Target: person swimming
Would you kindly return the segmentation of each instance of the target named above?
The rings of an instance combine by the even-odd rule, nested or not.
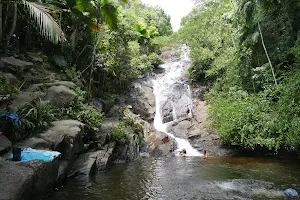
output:
[[[202,156],[202,158],[206,159],[208,157],[207,152],[205,149],[204,152]]]
[[[185,157],[186,157],[187,152],[186,149],[183,148],[182,150],[176,150],[178,151],[180,156]]]

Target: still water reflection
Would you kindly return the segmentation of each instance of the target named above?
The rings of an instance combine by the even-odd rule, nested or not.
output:
[[[130,200],[153,199],[165,200],[202,199],[255,199],[259,200],[272,199],[283,199],[282,191],[290,186],[300,192],[300,164],[290,161],[261,158],[222,158],[218,157],[205,160],[197,157],[192,157],[184,159],[179,157],[173,157],[169,158],[141,160],[125,165],[116,165],[107,171],[90,178],[79,177],[69,180],[67,184],[45,200]]]

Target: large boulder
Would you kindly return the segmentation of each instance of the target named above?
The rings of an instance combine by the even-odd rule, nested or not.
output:
[[[51,104],[56,107],[59,108],[70,102],[76,97],[76,93],[71,89],[63,85],[58,85],[60,86],[53,86],[48,89],[45,99],[50,101]]]
[[[113,152],[116,146],[116,143],[114,142],[110,142],[109,144],[104,146],[103,149],[105,151],[100,151],[98,157],[97,155],[96,164],[96,168],[98,171],[102,171],[106,169],[107,169],[108,166],[112,164],[114,160],[113,159]]]
[[[191,121],[187,120],[183,120],[178,122],[172,123],[172,125],[167,128],[167,131],[172,133],[175,136],[180,138],[187,139],[187,137],[191,129],[194,125]]]
[[[76,84],[72,82],[68,81],[56,81],[52,82],[46,83],[33,84],[31,87],[26,90],[29,91],[34,91],[38,89],[38,88],[42,88],[44,87],[48,88],[52,86],[58,86],[62,85],[67,87],[71,89],[75,89],[76,88]]]
[[[23,148],[29,147],[39,149],[49,149],[57,151],[62,153],[62,158],[67,160],[71,160],[73,156],[82,152],[84,148],[83,140],[82,139],[85,134],[83,130],[84,124],[78,121],[74,120],[64,120],[52,122],[52,127],[40,134],[39,134],[32,138],[23,141],[16,144],[16,146]]]
[[[39,97],[43,96],[43,93],[41,92],[23,92],[21,91],[17,97],[10,103],[8,107],[11,112],[15,112],[19,109],[23,107],[27,104],[31,102]]]
[[[154,120],[155,110],[155,97],[153,93],[153,84],[151,79],[141,79],[136,81],[132,84],[132,86],[130,91],[127,96],[126,94],[125,102],[127,105],[131,105],[133,113],[140,115],[144,120],[151,122]]]
[[[19,69],[23,70],[24,68],[33,66],[33,64],[34,63],[25,61],[12,57],[13,56],[9,57],[5,57],[0,60],[4,63],[4,66],[9,65],[13,67],[12,71],[13,70],[21,70]]]
[[[27,162],[16,162],[4,161],[0,167],[1,186],[0,195],[0,200],[30,200],[39,199],[47,192],[53,188],[56,180],[58,169],[58,159],[50,162],[46,162],[35,160]]]
[[[114,163],[126,163],[134,160],[138,158],[140,153],[139,150],[140,147],[139,146],[137,143],[133,141],[130,141],[124,144],[120,143],[117,144],[115,149],[113,153],[114,157]]]
[[[120,121],[114,118],[106,118],[102,124],[99,130],[96,134],[96,138],[95,139],[102,145],[108,141],[112,136],[112,134],[114,127],[118,126],[119,122]]]
[[[140,147],[140,152],[143,153],[148,153],[152,156],[157,157],[167,156],[172,155],[172,153],[176,148],[176,143],[174,139],[173,138],[169,138],[167,134],[156,130],[152,124],[142,119],[136,115],[130,110],[128,110],[124,112],[126,118],[132,118],[136,119],[136,123],[137,123],[142,127],[144,139],[143,146]],[[131,152],[135,152],[130,150],[133,150],[138,149],[132,144],[130,145],[124,146],[124,151]],[[129,153],[128,155],[134,155],[131,157],[137,156],[138,152],[134,154],[133,153]],[[165,139],[168,138],[167,140]]]
[[[12,144],[10,140],[5,137],[4,135],[0,135],[0,154],[5,152],[9,150],[7,149],[10,149],[11,145]]]
[[[68,176],[81,175],[85,176],[89,176],[93,174],[97,171],[102,171],[106,169],[113,161],[112,155],[115,148],[115,143],[113,142],[104,146],[103,146],[101,150],[93,151],[95,152],[90,152],[83,154],[80,155],[76,160],[72,166],[71,170],[68,172]]]

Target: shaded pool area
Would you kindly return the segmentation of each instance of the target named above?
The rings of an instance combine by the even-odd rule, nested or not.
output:
[[[196,157],[181,158],[176,156],[157,159],[142,159],[130,164],[119,165],[115,165],[106,172],[102,172],[90,178],[76,177],[70,180],[61,188],[52,195],[43,199],[48,200],[97,200],[101,199],[106,200],[133,200],[148,199],[171,200],[196,199],[255,199],[259,200],[274,199],[283,199],[283,191],[287,188],[293,188],[300,192],[300,166],[297,161],[281,160],[272,158],[218,157],[210,157],[206,160]]]

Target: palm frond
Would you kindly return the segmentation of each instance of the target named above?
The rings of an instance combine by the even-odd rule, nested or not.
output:
[[[63,32],[61,28],[57,23],[53,17],[51,16],[50,11],[48,8],[40,4],[23,0],[23,4],[29,9],[31,17],[35,20],[41,32],[42,36],[43,36],[47,39],[55,44],[56,44],[61,41],[65,41],[65,37]]]

